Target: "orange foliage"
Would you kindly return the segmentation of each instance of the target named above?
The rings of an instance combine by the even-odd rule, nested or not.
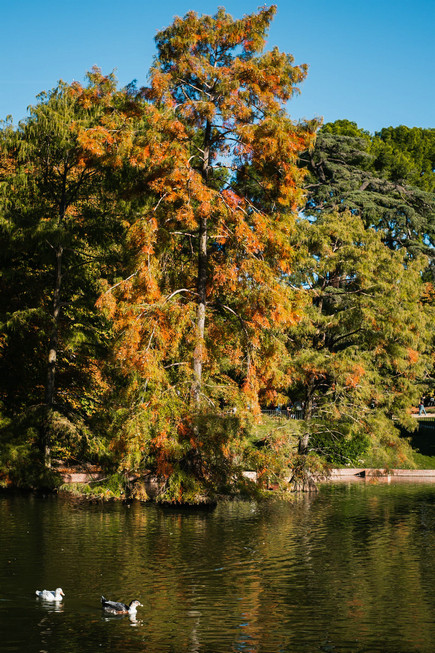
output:
[[[419,352],[411,348],[408,348],[407,350],[408,354],[408,358],[410,363],[413,364],[417,363],[420,357]]]
[[[132,266],[127,277],[98,300],[113,318],[118,337],[117,358],[125,374],[139,380],[137,394],[142,393],[158,414],[172,400],[178,412],[167,419],[166,426],[154,425],[157,431],[152,440],[158,468],[164,475],[169,474],[171,450],[167,425],[171,422],[180,440],[192,435],[191,447],[197,446],[196,436],[183,418],[191,412],[195,385],[194,362],[202,367],[201,395],[213,411],[237,397],[257,410],[259,393],[276,398],[277,387],[290,379],[282,366],[283,351],[270,334],[298,320],[302,302],[284,279],[292,270],[294,253],[288,241],[303,194],[301,187],[304,174],[298,167],[298,155],[313,141],[314,126],[295,125],[285,114],[285,104],[306,75],[306,66],[294,66],[292,57],[275,49],[262,55],[267,29],[276,9],[272,7],[235,21],[221,8],[214,17],[199,17],[192,11],[156,36],[158,56],[150,72],[150,87],[141,91],[147,102],[129,103],[112,94],[116,109],[97,125],[78,134],[84,157],[96,157],[116,167],[121,159],[133,167],[147,198],[128,232]],[[89,92],[76,85],[73,89],[83,106],[105,100],[99,89],[110,82],[96,73],[96,90]],[[244,175],[256,180],[258,200],[243,190]],[[204,291],[205,325],[201,333],[199,320],[202,286]],[[212,61],[211,52],[219,53],[220,61]],[[219,177],[228,164],[228,176]],[[139,116],[140,129],[134,131]]]
[[[365,369],[359,365],[355,365],[351,373],[349,373],[346,377],[345,383],[347,387],[352,388],[356,388],[360,382],[361,378],[365,373]]]

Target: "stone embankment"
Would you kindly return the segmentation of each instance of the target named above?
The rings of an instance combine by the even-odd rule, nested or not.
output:
[[[345,468],[341,469],[333,469],[326,481],[356,481],[369,480],[392,481],[435,482],[435,470],[384,469],[362,468]],[[76,470],[64,468],[57,470],[61,473],[64,483],[68,484],[73,483],[93,483],[103,480],[106,475],[97,467],[90,466],[86,469]],[[155,494],[159,486],[159,480],[150,474],[141,480],[147,492],[151,496]],[[256,472],[244,472],[243,476],[256,483],[257,477]]]
[[[101,480],[107,476],[107,474],[103,472],[99,466],[91,465],[85,465],[73,468],[62,465],[56,465],[54,468],[61,476],[64,483],[68,484],[77,483],[87,483]]]
[[[357,481],[364,479],[396,480],[399,481],[403,480],[419,482],[420,481],[431,482],[435,482],[435,470],[395,469],[352,468],[345,468],[332,470],[328,480],[333,481],[338,481],[342,480],[346,481],[353,480]]]

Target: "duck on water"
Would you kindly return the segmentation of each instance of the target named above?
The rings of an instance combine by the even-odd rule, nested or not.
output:
[[[46,601],[61,601],[65,595],[61,588],[57,588],[57,589],[53,591],[47,590],[36,590],[37,597]]]
[[[137,607],[142,607],[142,604],[137,600],[131,601],[129,605],[125,604],[121,602],[116,602],[108,600],[103,596],[101,598],[102,608],[107,612],[113,614],[128,614],[135,617],[136,613]]]

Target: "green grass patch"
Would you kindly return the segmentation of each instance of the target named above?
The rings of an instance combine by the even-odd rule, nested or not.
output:
[[[97,481],[94,483],[67,483],[63,484],[59,487],[59,491],[66,492],[74,496],[92,499],[105,500],[120,499],[125,497],[125,476],[118,474],[113,474],[103,481]]]
[[[429,456],[416,452],[414,455],[414,459],[418,469],[424,470],[427,469],[427,470],[431,469],[431,470],[435,469],[435,456]]]

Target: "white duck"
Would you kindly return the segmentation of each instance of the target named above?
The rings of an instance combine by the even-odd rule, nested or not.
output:
[[[40,598],[47,601],[62,601],[62,599],[65,595],[61,588],[57,588],[57,589],[53,591],[47,590],[36,590],[36,595]]]

